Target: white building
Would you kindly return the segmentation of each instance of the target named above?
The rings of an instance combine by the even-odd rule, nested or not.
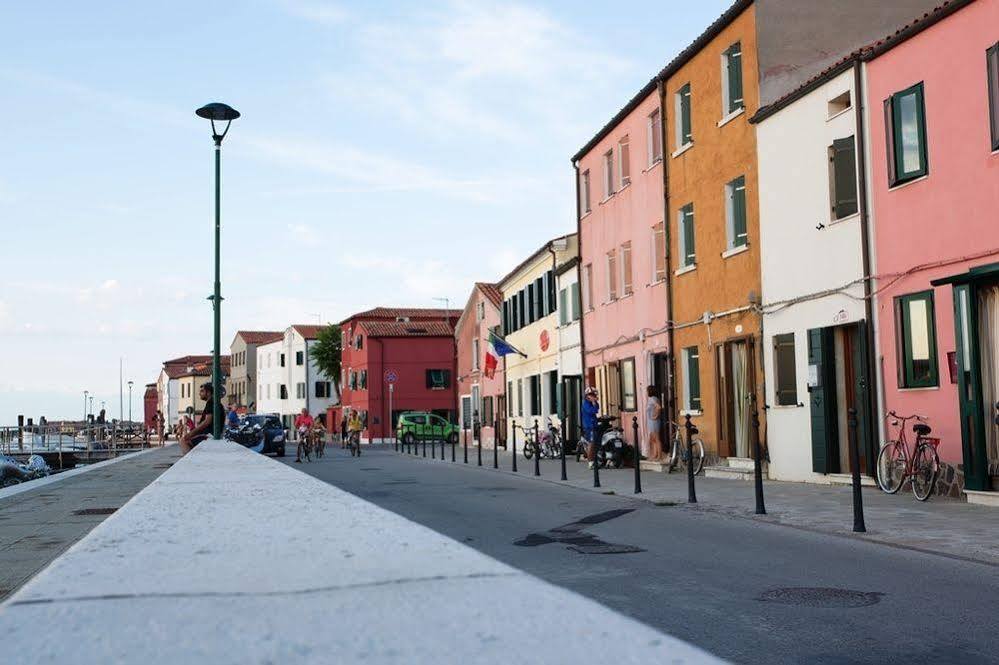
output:
[[[579,427],[583,385],[583,367],[581,349],[581,333],[580,322],[582,315],[582,307],[579,277],[579,257],[575,256],[557,267],[555,271],[556,280],[558,325],[556,332],[558,355],[557,364],[560,382],[559,405],[558,411],[561,418],[566,418],[566,434],[568,441],[576,442],[580,436]]]
[[[189,355],[165,361],[157,379],[158,403],[158,410],[164,415],[166,428],[170,428],[178,422],[179,414],[178,406],[180,399],[179,381],[181,377],[188,373],[195,365],[212,362],[212,355]]]
[[[861,196],[863,179],[857,177],[867,160],[860,154],[857,103],[853,63],[847,61],[784,100],[762,110],[756,115],[759,173],[762,289],[767,417],[766,438],[770,456],[769,475],[780,480],[823,482],[847,481],[849,472],[848,409],[856,408],[859,421],[857,429],[862,471],[871,475],[875,425],[872,410],[876,382],[869,351],[871,329],[864,298],[864,232],[870,224]]]
[[[256,347],[256,368],[257,412],[279,414],[287,428],[291,430],[295,416],[305,407],[313,417],[326,413],[327,408],[338,403],[335,385],[316,365],[310,354],[310,350],[323,326],[311,325],[291,325],[279,340]]]

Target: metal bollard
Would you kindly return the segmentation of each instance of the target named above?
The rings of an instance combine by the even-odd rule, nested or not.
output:
[[[534,427],[534,444],[535,448],[534,453],[534,476],[540,476],[540,454],[541,448],[539,436],[539,427],[538,420],[535,418]]]
[[[561,474],[561,481],[567,481],[566,459],[565,455],[566,435],[566,418],[563,416],[561,423],[561,439],[560,452]]]
[[[427,444],[426,437],[422,437],[422,455],[425,459],[427,456]]]
[[[687,455],[688,496],[688,503],[697,503],[693,470],[694,465],[693,461],[692,444],[693,435],[697,433],[697,429],[691,422],[691,418],[688,413],[685,417],[685,422],[684,426],[686,431]]]
[[[493,468],[498,470],[498,439],[494,439],[493,454]],[[481,449],[481,438],[480,440],[480,451]]]
[[[467,428],[464,432],[464,439],[463,443],[464,453],[464,463],[468,465],[468,432]]]
[[[431,453],[430,458],[432,459],[436,459],[436,445],[437,441],[436,438],[431,438]]]
[[[766,515],[763,491],[763,487],[761,449],[759,431],[759,415],[757,407],[756,396],[754,392],[751,397],[752,411],[754,471],[755,496],[756,506],[755,513],[761,515]]]
[[[517,439],[516,435],[517,427],[516,422],[513,427],[513,432],[512,443],[513,447],[512,452],[513,452],[512,459],[512,471],[517,473]]]
[[[442,438],[440,447],[441,449],[441,461],[446,461],[446,448],[447,440]]]
[[[634,474],[634,494],[642,493],[640,470],[640,459],[639,428],[637,418],[637,416],[634,416],[632,426],[633,430],[634,450],[634,465],[635,469]]]
[[[852,471],[852,484],[854,523],[853,532],[866,532],[859,465],[859,447],[857,433],[858,422],[856,409],[851,407],[848,411],[849,443],[849,454]]]
[[[593,436],[594,440],[593,449],[593,457],[592,461],[593,467],[593,488],[601,488],[599,473],[598,448],[604,432],[604,427],[598,422],[597,427],[595,428]]]

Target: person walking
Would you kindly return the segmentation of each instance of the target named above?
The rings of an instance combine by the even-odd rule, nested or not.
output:
[[[588,443],[587,450],[587,457],[590,461],[589,468],[592,469],[596,456],[597,417],[600,411],[600,405],[598,399],[598,393],[595,388],[589,387],[585,391],[581,409],[581,421],[584,440]],[[577,461],[579,458],[579,449],[577,445]]]
[[[646,416],[647,438],[648,445],[647,458],[654,461],[660,461],[662,454],[662,445],[660,435],[661,428],[662,408],[656,385],[649,385],[647,388]],[[639,455],[641,451],[637,451]]]
[[[348,418],[342,415],[341,420],[340,432],[341,438],[341,448],[345,448],[347,444],[348,424]]]

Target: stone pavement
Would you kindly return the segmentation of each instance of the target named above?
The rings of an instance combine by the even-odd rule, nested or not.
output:
[[[52,478],[56,481],[0,499],[0,602],[72,545],[108,517],[107,509],[117,509],[179,458],[179,449],[174,445],[124,457],[110,464],[105,464],[64,479]],[[16,488],[29,488],[30,482]],[[81,514],[77,511],[93,511]]]
[[[739,480],[713,479],[697,476],[695,482],[698,504],[687,505],[687,476],[679,471],[669,474],[645,471],[641,475],[643,494],[634,495],[634,468],[600,470],[601,489],[591,487],[593,475],[584,462],[576,463],[574,458],[567,458],[567,484],[590,491],[637,498],[656,503],[675,503],[686,509],[711,512],[870,541],[942,555],[999,565],[999,510],[935,496],[925,503],[917,502],[910,491],[901,491],[896,495],[887,495],[875,487],[862,488],[867,533],[853,533],[852,487],[774,481],[764,481],[764,493],[767,515],[755,515],[754,483]],[[558,459],[541,461],[541,481],[562,483]],[[518,446],[518,475],[533,481],[534,462],[524,458]],[[499,469],[505,473],[511,473],[510,451],[499,450]],[[483,448],[483,467],[492,470],[493,450]],[[469,467],[476,466],[476,449],[469,445]],[[457,464],[462,465],[464,451],[459,443],[456,453]],[[450,447],[446,447],[446,463],[450,464]],[[437,448],[437,463],[442,463]]]

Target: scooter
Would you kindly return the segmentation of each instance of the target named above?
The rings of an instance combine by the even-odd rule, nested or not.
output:
[[[262,427],[258,424],[252,424],[248,421],[236,426],[227,426],[224,432],[224,439],[235,442],[256,452],[262,452],[264,445],[264,438],[262,434]]]
[[[608,466],[619,469],[623,464],[627,447],[623,439],[623,432],[621,428],[612,426],[611,423],[619,418],[610,416],[597,417],[598,426],[597,430],[602,433],[600,437],[600,443],[596,451],[596,461],[602,469]]]

